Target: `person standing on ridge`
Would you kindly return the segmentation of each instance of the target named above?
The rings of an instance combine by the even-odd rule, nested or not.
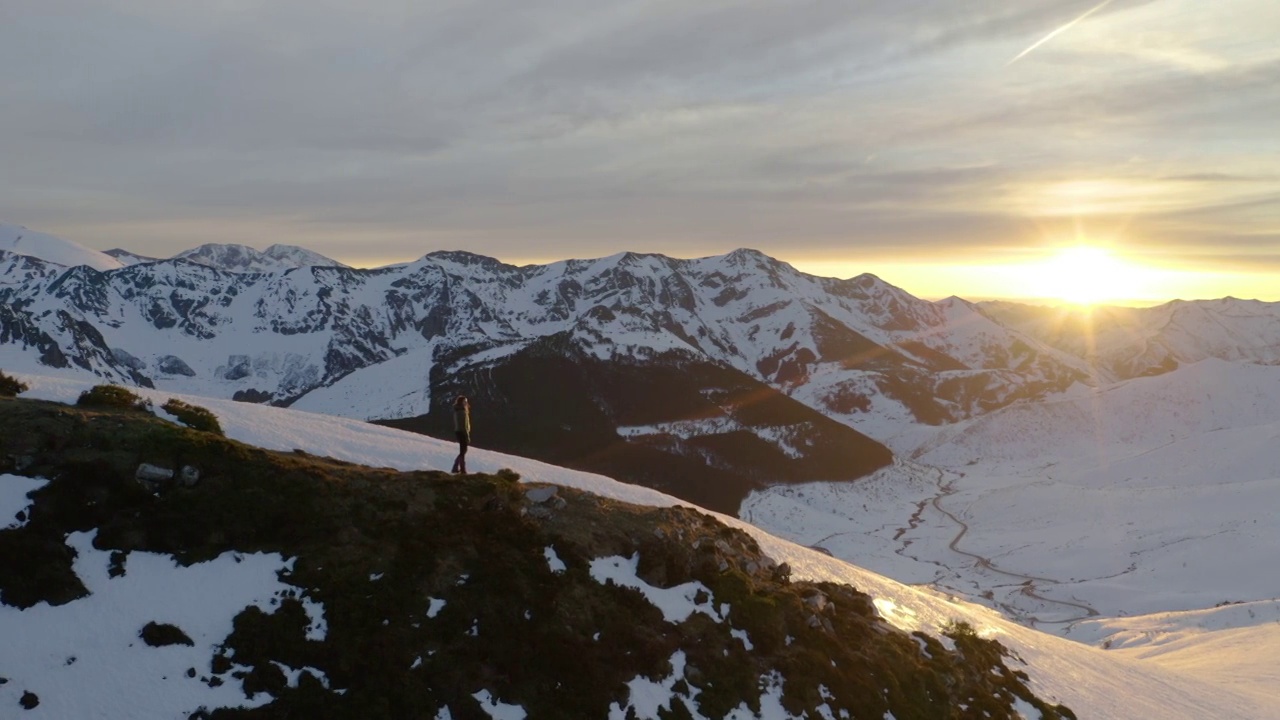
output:
[[[455,435],[459,444],[459,453],[453,465],[452,472],[456,474],[461,473],[466,474],[466,455],[470,440],[470,425],[469,402],[467,396],[459,395],[456,399],[453,406],[453,420]]]

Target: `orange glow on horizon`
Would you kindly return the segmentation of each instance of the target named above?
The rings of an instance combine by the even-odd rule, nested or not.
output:
[[[1280,302],[1280,286],[1274,273],[1187,268],[1144,262],[1141,258],[1110,250],[1103,246],[1080,243],[1013,253],[992,253],[976,258],[971,254],[953,260],[944,255],[928,262],[892,260],[882,256],[850,260],[789,259],[782,253],[767,253],[807,273],[821,277],[850,278],[868,272],[920,298],[934,300],[954,295],[972,301],[999,299],[1047,304],[1084,306],[1097,305],[1152,306],[1175,300],[1215,299],[1228,296]],[[353,266],[368,268],[415,261],[420,255],[409,258],[335,257]],[[548,264],[564,258],[498,258],[510,265]]]
[[[1092,305],[1151,306],[1175,300],[1217,299],[1229,296],[1266,301],[1280,301],[1280,286],[1274,273],[1202,269],[1156,265],[1093,246],[1073,245],[1042,252],[1035,260],[1024,257],[990,256],[977,260],[952,262],[848,261],[795,261],[790,263],[801,271],[821,276],[847,278],[868,272],[921,298],[935,300],[954,295],[972,301],[999,299],[1061,305],[1087,306]]]

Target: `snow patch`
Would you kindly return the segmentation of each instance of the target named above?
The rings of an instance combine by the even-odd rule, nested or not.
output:
[[[612,582],[618,586],[634,589],[642,593],[650,602],[662,612],[665,620],[674,624],[683,622],[696,612],[706,615],[719,623],[724,619],[714,606],[711,592],[701,583],[696,581],[665,589],[652,586],[637,576],[639,553],[635,553],[630,558],[615,556],[595,559],[591,563],[590,571],[592,578],[603,585]]]
[[[481,690],[473,695],[483,710],[494,720],[525,720],[527,713],[522,706],[501,703],[493,697],[488,690]]]
[[[32,502],[27,496],[48,484],[47,480],[39,478],[30,478],[16,475],[0,474],[0,523],[9,522],[5,525],[0,525],[0,530],[22,528],[28,520],[18,520],[17,515],[22,514],[28,517]]]
[[[211,660],[233,629],[233,618],[250,606],[273,614],[273,599],[298,591],[278,579],[292,564],[276,553],[228,554],[183,568],[170,556],[135,551],[126,557],[127,574],[112,579],[109,570],[111,552],[94,548],[95,532],[69,534],[66,544],[77,553],[73,568],[90,595],[57,607],[42,603],[23,611],[0,604],[0,675],[10,680],[0,687],[0,708],[16,707],[23,692],[35,692],[41,704],[22,716],[31,719],[155,717],[184,717],[201,708],[255,708],[273,700],[264,693],[248,699],[242,686],[229,672],[217,688],[199,680],[211,676]],[[138,636],[143,627],[152,622],[177,626],[195,645],[149,646]],[[318,603],[310,603],[309,616],[322,611]],[[187,668],[197,668],[197,678],[187,678]]]
[[[551,571],[556,574],[564,573],[567,569],[566,565],[558,556],[553,547],[549,546],[544,549],[544,554],[549,565]]]

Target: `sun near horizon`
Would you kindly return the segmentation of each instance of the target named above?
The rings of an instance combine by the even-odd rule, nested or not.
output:
[[[1273,302],[1280,301],[1279,287],[1273,274],[1179,264],[1165,258],[1147,259],[1138,254],[1122,252],[1106,244],[1082,242],[972,258],[941,258],[929,261],[875,260],[852,262],[813,260],[792,262],[797,269],[817,275],[845,278],[868,272],[919,297],[934,300],[955,296],[974,301],[1005,300],[1069,306],[1084,309],[1102,305],[1145,307],[1177,300],[1201,300],[1234,297]]]

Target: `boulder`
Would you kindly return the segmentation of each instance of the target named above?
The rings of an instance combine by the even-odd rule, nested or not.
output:
[[[158,365],[160,372],[170,375],[177,375],[189,377],[193,377],[197,374],[187,363],[180,358],[172,355],[166,355],[158,358]]]
[[[558,497],[558,488],[554,486],[546,486],[529,489],[525,494],[527,499],[531,502],[537,504],[544,504],[549,502]]]
[[[118,348],[112,348],[111,353],[114,360],[119,364],[134,370],[144,370],[147,364],[137,357],[122,349]]]
[[[138,466],[138,468],[135,474],[135,479],[150,490],[157,490],[160,486],[173,479],[174,472],[169,469],[145,463]]]
[[[248,355],[232,355],[228,357],[228,363],[223,374],[224,379],[232,381],[250,377],[253,373],[251,359]]]

